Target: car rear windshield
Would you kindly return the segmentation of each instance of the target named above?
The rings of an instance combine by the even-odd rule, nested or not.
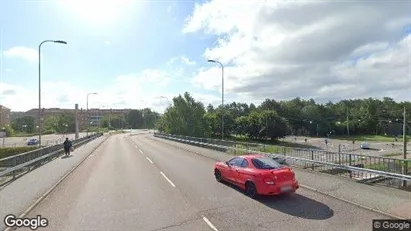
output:
[[[276,169],[281,168],[281,165],[277,162],[274,160],[270,158],[266,158],[262,157],[263,158],[255,158],[251,159],[252,162],[255,167],[259,169]]]

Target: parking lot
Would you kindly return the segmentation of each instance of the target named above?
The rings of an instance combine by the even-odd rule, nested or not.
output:
[[[360,146],[363,141],[356,141],[353,145],[352,141],[345,140],[341,140],[329,138],[328,140],[328,144],[325,144],[325,138],[318,138],[299,136],[289,136],[284,139],[284,141],[295,143],[304,144],[317,147],[321,149],[336,152],[340,151],[348,153],[369,155],[378,156],[388,156],[394,158],[402,158],[403,149],[403,145],[402,141],[394,142],[394,138],[392,142],[382,142],[366,141],[369,145],[370,149],[361,149]],[[407,152],[410,157],[411,155],[411,143],[408,143],[407,148]],[[397,153],[399,155],[393,155]],[[307,142],[304,140],[307,139]]]

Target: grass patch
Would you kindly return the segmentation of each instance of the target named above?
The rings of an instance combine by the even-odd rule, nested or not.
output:
[[[386,164],[379,163],[377,164],[368,164],[364,165],[364,168],[369,169],[382,171],[386,171],[388,167]]]
[[[38,147],[36,146],[26,146],[24,147],[1,147],[0,150],[0,159],[8,157],[19,154],[26,152],[27,152],[38,149]]]
[[[115,134],[120,134],[125,133],[127,132],[123,130],[120,130],[116,131],[109,133],[114,135]]]
[[[105,133],[110,131],[109,128],[93,127],[89,129],[88,132],[91,133]],[[80,132],[87,132],[87,130],[83,130]]]
[[[12,137],[31,137],[39,134],[33,133],[14,133]]]
[[[351,140],[359,141],[363,141],[382,142],[394,142],[394,137],[392,136],[373,135],[372,135],[357,135],[353,136],[335,136],[331,137],[334,139],[347,140],[353,141]],[[402,142],[403,141],[402,136],[399,136],[398,138],[398,142]],[[411,136],[407,136],[408,141],[411,137]]]
[[[404,154],[402,153],[390,153],[388,154],[383,154],[382,156],[386,157],[401,156]]]

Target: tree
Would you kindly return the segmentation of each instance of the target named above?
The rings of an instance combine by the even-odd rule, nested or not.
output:
[[[160,116],[159,114],[153,111],[152,112],[150,108],[146,108],[141,111],[143,121],[142,128],[149,129],[154,128],[156,123],[156,122]]]
[[[141,111],[139,110],[131,110],[126,116],[126,121],[129,126],[134,129],[138,129],[142,127],[144,123],[143,119],[143,115]]]
[[[60,115],[54,116],[49,116],[45,118],[44,123],[44,133],[49,133],[47,134],[54,133],[72,133],[75,131],[75,127],[74,114],[69,113],[65,113]]]
[[[73,133],[75,130],[75,121],[74,114],[69,113],[65,113],[58,116],[57,130],[58,133]]]
[[[178,97],[173,98],[173,105],[168,108],[162,117],[157,127],[162,131],[173,134],[178,134],[190,136],[202,136],[209,135],[209,131],[207,128],[207,124],[206,120],[204,116],[206,112],[203,104],[194,100],[188,92],[184,92],[184,96],[179,95]]]
[[[33,117],[29,116],[25,116],[17,118],[16,119],[12,121],[11,125],[14,130],[20,132],[32,133],[35,132],[35,120]]]
[[[9,137],[14,136],[15,132],[12,126],[4,126],[3,128],[2,126],[2,131],[5,132],[7,137]]]
[[[101,123],[101,127],[112,129],[119,129],[124,128],[124,127],[126,123],[125,118],[121,116],[109,115],[107,115],[103,117]]]
[[[59,117],[57,116],[47,116],[49,117],[45,117],[44,122],[44,133],[53,134],[53,133],[57,133],[59,121]]]
[[[402,133],[402,118],[403,106],[408,110],[407,120],[411,122],[411,102],[395,102],[392,98],[376,99],[370,98],[366,99],[344,100],[337,102],[317,103],[312,99],[307,100],[296,98],[286,101],[276,101],[272,99],[267,99],[260,105],[233,102],[225,105],[223,110],[221,106],[215,107],[209,104],[206,111],[200,102],[196,101],[186,92],[183,96],[179,95],[173,99],[173,106],[169,107],[157,122],[156,127],[161,131],[169,133],[185,135],[194,134],[201,136],[211,135],[216,136],[221,136],[221,115],[224,111],[224,131],[226,135],[245,135],[251,138],[259,139],[268,136],[271,140],[288,134],[303,135],[341,135],[347,134],[347,124],[349,127],[350,135],[369,134],[393,135]]]

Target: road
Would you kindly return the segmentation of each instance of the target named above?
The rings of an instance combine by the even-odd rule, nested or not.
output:
[[[70,137],[68,138],[72,139],[76,138],[74,133],[69,133],[71,134],[58,134],[42,135],[42,144],[45,145],[54,145],[54,144],[63,142],[66,137]],[[8,137],[4,138],[4,142],[4,146],[8,147],[21,146],[27,146],[26,143],[28,139],[34,138],[38,139],[38,136],[33,136],[31,137]],[[79,138],[86,136],[86,133],[79,133]],[[0,139],[0,146],[2,146],[3,144],[3,139]]]
[[[297,194],[257,200],[250,199],[237,189],[215,181],[213,174],[213,160],[149,139],[150,135],[145,134],[128,137],[128,134],[119,134],[111,137],[27,216],[29,217],[42,216],[48,219],[50,224],[45,230],[137,230],[141,231],[162,230],[184,230],[191,231],[214,230],[226,231],[271,230],[361,230],[359,231],[372,230],[371,220],[386,217],[316,193],[300,188]]]

